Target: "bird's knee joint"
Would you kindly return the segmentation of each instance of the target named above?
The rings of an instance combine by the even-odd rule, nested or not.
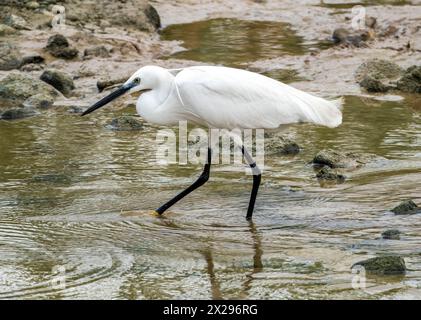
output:
[[[202,173],[199,177],[199,181],[202,183],[204,183],[208,181],[209,179],[209,173],[207,172]]]
[[[255,162],[251,164],[250,165],[250,166],[253,176],[261,176],[261,171],[260,169]]]

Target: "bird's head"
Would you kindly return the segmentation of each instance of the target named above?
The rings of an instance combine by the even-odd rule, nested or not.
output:
[[[152,90],[158,86],[160,82],[165,71],[165,69],[155,66],[145,66],[136,71],[123,85],[91,106],[87,110],[82,113],[82,117],[83,116],[92,112],[104,106],[113,100],[121,96],[126,93],[134,93],[139,92],[140,94],[148,91]]]

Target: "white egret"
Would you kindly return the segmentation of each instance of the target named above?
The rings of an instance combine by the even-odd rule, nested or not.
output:
[[[332,127],[340,125],[342,121],[341,105],[342,99],[330,101],[312,95],[260,74],[238,69],[214,66],[197,66],[178,69],[167,69],[156,66],[145,66],[136,71],[121,87],[99,101],[85,111],[82,115],[88,114],[127,92],[131,93],[136,92],[141,93],[136,105],[136,110],[146,121],[161,125],[174,125],[181,121],[185,120],[212,128],[227,129],[274,129],[287,124],[306,122]],[[156,210],[157,214],[161,214],[185,196],[208,181],[209,177],[211,161],[211,147],[209,147],[207,160],[202,173],[192,185]],[[242,147],[244,156],[253,173],[253,185],[246,218],[251,219],[261,178],[261,172],[246,149]]]

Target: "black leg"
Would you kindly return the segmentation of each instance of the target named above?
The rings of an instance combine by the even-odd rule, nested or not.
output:
[[[183,191],[167,202],[157,209],[155,211],[160,215],[177,202],[193,191],[201,186],[208,181],[210,173],[211,160],[211,156],[212,152],[211,148],[208,148],[207,161],[205,165],[202,173],[199,177],[193,184]]]
[[[247,220],[251,220],[252,218],[255,202],[260,184],[261,180],[261,172],[256,163],[251,156],[244,147],[243,145],[242,148],[242,152],[246,161],[249,165],[252,171],[253,175],[253,183],[251,195],[247,212],[246,218]]]

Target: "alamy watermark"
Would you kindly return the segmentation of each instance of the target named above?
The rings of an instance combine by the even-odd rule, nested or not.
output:
[[[352,13],[353,17],[351,21],[351,27],[355,30],[365,30],[366,28],[366,8],[361,5],[357,5],[352,7]]]
[[[61,290],[66,288],[66,269],[64,265],[57,265],[52,268],[52,273],[53,275],[50,281],[50,285],[52,289]]]
[[[207,163],[208,148],[211,148],[212,152],[211,164],[252,164],[254,161],[261,171],[264,169],[264,129],[232,129],[232,130],[212,128],[208,130],[201,128],[194,128],[188,131],[187,121],[179,121],[178,130],[166,129],[158,130],[156,137],[156,159],[158,164],[164,165],[177,163],[181,165],[192,164],[203,164]],[[243,150],[252,156],[253,160],[244,157]],[[246,172],[250,174],[252,173],[249,167],[246,167]]]
[[[53,30],[57,31],[64,28],[65,26],[65,19],[66,21],[65,14],[65,7],[60,5],[54,5],[51,10],[52,12],[53,17],[51,21],[51,26]]]

